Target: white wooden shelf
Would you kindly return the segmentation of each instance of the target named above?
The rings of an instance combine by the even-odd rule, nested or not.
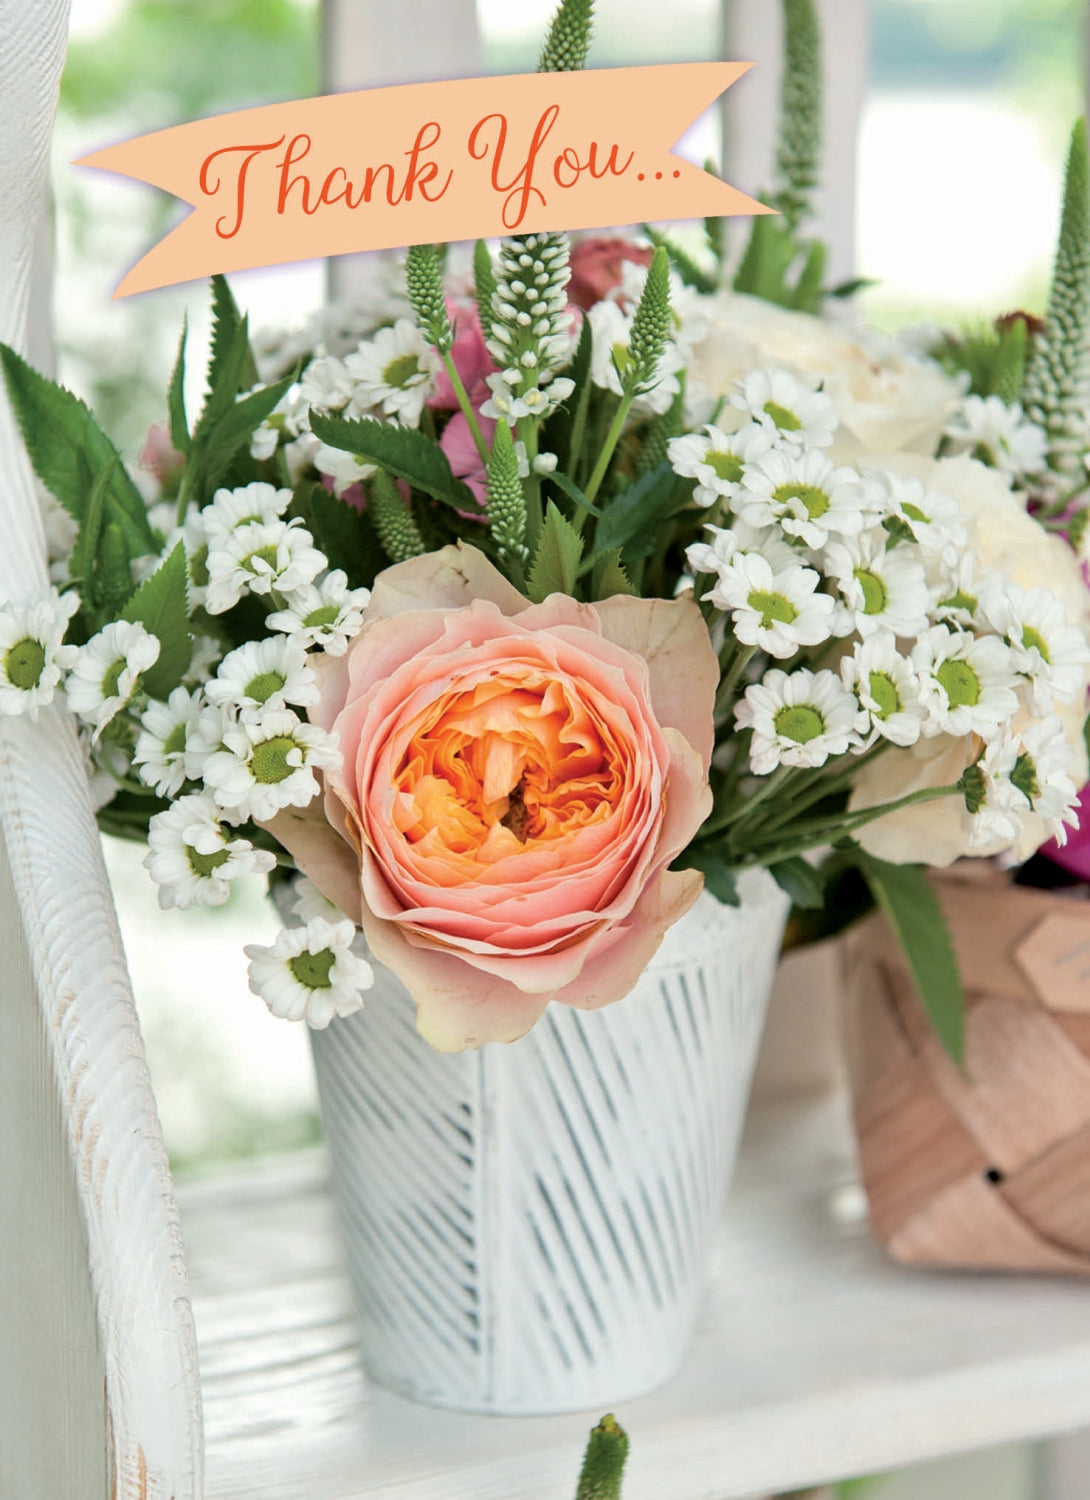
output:
[[[1014,1440],[1047,1436],[1090,1425],[1090,1287],[1058,1279],[942,1274],[903,1269],[888,1261],[869,1238],[841,1096],[760,1108],[751,1120],[715,1257],[713,1278],[696,1343],[680,1375],[662,1391],[617,1409],[633,1440],[625,1500],[723,1500],[899,1466],[911,1461]],[[185,1187],[179,1192],[202,1355],[210,1500],[563,1500],[572,1493],[586,1431],[601,1413],[536,1419],[473,1417],[429,1409],[365,1387],[358,1362],[352,1313],[321,1156],[310,1154]]]

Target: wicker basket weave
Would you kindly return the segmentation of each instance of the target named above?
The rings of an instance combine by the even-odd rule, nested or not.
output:
[[[848,1058],[861,1168],[876,1237],[897,1260],[943,1266],[1090,1273],[1090,902],[1010,885],[1001,875],[969,865],[933,877],[954,941],[967,995],[967,1053],[964,1073],[949,1060],[932,1032],[889,928],[876,916],[862,924],[847,938]]]

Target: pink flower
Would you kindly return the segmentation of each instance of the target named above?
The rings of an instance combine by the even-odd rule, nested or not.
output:
[[[474,392],[478,385],[482,390],[480,401],[487,400],[489,393],[483,379],[497,368],[486,348],[479,321],[476,305],[472,301],[447,299],[447,309],[455,334],[451,355],[455,367],[475,406],[479,403]],[[428,407],[443,410],[457,410],[459,403],[445,366],[439,371],[437,391],[427,402]]]
[[[162,487],[179,474],[185,463],[184,455],[173,447],[168,429],[162,423],[154,423],[148,428],[138,459],[139,465],[154,476]]]
[[[587,311],[621,283],[623,262],[629,261],[642,266],[649,266],[654,253],[650,247],[639,246],[624,238],[599,238],[582,239],[572,247],[570,260],[571,274],[568,290],[569,301]]]
[[[440,446],[447,457],[455,477],[463,479],[480,503],[484,503],[486,496],[486,473],[464,414],[458,410],[449,420],[440,438]],[[480,416],[478,403],[473,402],[485,442],[491,445],[496,419]],[[482,403],[490,393],[485,386],[478,391]]]
[[[268,825],[326,897],[362,926],[373,952],[403,980],[417,1001],[419,1031],[440,1051],[518,1038],[536,1022],[551,999],[582,1008],[599,1008],[628,994],[670,925],[693,903],[703,884],[700,873],[668,869],[707,817],[717,663],[698,609],[691,601],[616,597],[590,606],[558,594],[532,606],[474,549],[461,544],[391,567],[377,579],[362,629],[342,658],[317,658],[322,698],[310,716],[338,737],[344,767],[325,774],[324,801],[280,814]]]

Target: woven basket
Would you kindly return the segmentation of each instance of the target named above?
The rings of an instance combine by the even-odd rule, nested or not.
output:
[[[859,1157],[875,1235],[892,1256],[901,1261],[941,1266],[1090,1273],[1090,903],[1013,885],[992,870],[968,865],[932,877],[953,938],[968,998],[966,1071],[951,1063],[932,1032],[892,935],[882,918],[871,917],[847,938],[848,1056]]]

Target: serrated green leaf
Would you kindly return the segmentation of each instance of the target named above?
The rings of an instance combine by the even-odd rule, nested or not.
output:
[[[592,573],[592,595],[594,599],[603,599],[619,595],[635,596],[637,592],[621,563],[619,550],[615,550],[598,560]]]
[[[583,545],[582,537],[562,514],[551,500],[546,507],[546,514],[528,579],[528,595],[535,602],[541,602],[554,592],[571,595],[574,591]]]
[[[294,382],[294,371],[273,384],[233,401],[207,433],[197,468],[203,492],[210,492],[216,488],[236,455],[249,441],[255,431],[272,412]]]
[[[93,559],[90,592],[94,602],[93,607],[85,611],[99,625],[115,619],[134,591],[129,555],[120,526],[116,521],[108,521],[103,530]]]
[[[928,882],[924,868],[918,865],[894,865],[861,851],[857,856],[860,869],[897,937],[929,1017],[944,1048],[956,1063],[963,1064],[965,1044],[965,1005],[963,987],[945,919],[935,893]]]
[[[735,872],[718,851],[706,846],[690,846],[671,866],[672,870],[696,869],[703,874],[706,889],[723,904],[731,906],[741,905]]]
[[[629,486],[610,501],[595,531],[593,555],[583,564],[582,572],[587,572],[600,558],[620,549],[627,560],[650,556],[661,537],[660,522],[687,505],[690,492],[677,476],[668,462],[663,462],[639,477]]]
[[[471,490],[453,475],[447,457],[440,447],[417,430],[369,419],[351,420],[312,413],[311,428],[315,436],[331,446],[351,453],[407,482],[413,487],[463,512],[478,516],[482,511]]]
[[[235,371],[239,331],[246,333],[247,319],[241,314],[225,276],[218,274],[211,277],[212,313],[212,331],[210,357],[208,372],[208,388],[210,393],[233,378],[239,380],[232,395],[255,384],[258,379],[256,364],[248,344],[248,337],[244,338],[245,356]]]
[[[824,905],[825,895],[824,883],[820,871],[798,855],[770,866],[769,870],[775,880],[790,898],[795,906],[805,910],[818,910]]]
[[[223,347],[219,356],[213,359],[210,371],[215,370],[215,381],[209,385],[204,404],[192,434],[191,453],[194,457],[204,452],[211,434],[223,418],[231,412],[240,393],[250,387],[245,377],[247,363],[251,361],[246,322],[244,318],[230,335],[223,334]]]
[[[116,454],[113,460],[100,474],[91,489],[73,548],[69,575],[83,587],[83,604],[94,614],[99,601],[94,582],[96,556],[106,517],[106,492],[120,458]],[[126,553],[124,560],[127,568],[128,558]]]
[[[345,571],[350,587],[371,586],[378,571],[387,565],[387,561],[368,516],[327,491],[321,484],[313,484],[306,490],[305,501],[307,519],[317,545],[329,560],[331,567]]]
[[[0,343],[0,357],[9,396],[33,467],[43,483],[76,521],[82,523],[96,482],[106,470],[112,473],[103,497],[106,513],[120,524],[130,557],[146,554],[154,545],[143,500],[114,447],[83,402],[71,392],[40,375],[12,349]]]
[[[192,640],[190,635],[187,601],[187,560],[183,544],[179,543],[161,565],[140,586],[127,602],[121,614],[121,619],[140,623],[160,641],[159,659],[142,676],[142,684],[150,696],[164,700],[182,680],[192,660]]]
[[[170,434],[173,447],[182,454],[188,454],[190,443],[184,397],[185,360],[187,337],[187,319],[184,318],[176,357],[169,383],[167,400]]]

